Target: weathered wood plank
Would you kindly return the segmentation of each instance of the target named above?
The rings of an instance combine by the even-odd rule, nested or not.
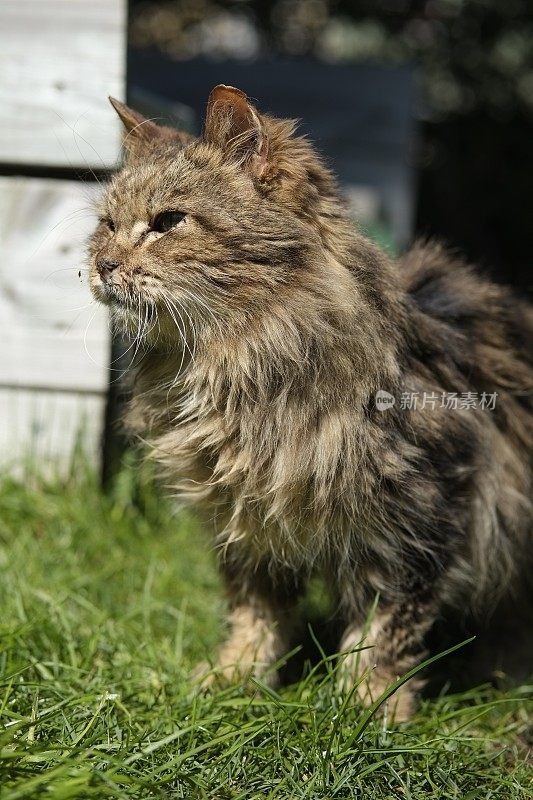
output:
[[[82,168],[86,167],[99,168],[114,165],[119,151],[119,126],[109,108],[106,95],[124,96],[125,88],[126,34],[126,0],[2,0],[0,6],[0,162],[8,163]]]
[[[100,447],[105,407],[105,396],[98,395],[0,388],[0,462],[3,468],[16,469],[29,461],[40,473],[52,471],[64,474],[68,472],[75,446],[79,444],[89,461],[97,463],[100,456]]]
[[[108,384],[109,348],[109,331],[106,311],[95,304],[88,289],[85,256],[85,240],[94,223],[93,203],[99,188],[94,185],[83,185],[76,182],[0,177],[0,385],[82,391],[105,392]]]

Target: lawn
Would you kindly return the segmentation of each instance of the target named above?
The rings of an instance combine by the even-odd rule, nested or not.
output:
[[[413,722],[394,729],[383,716],[370,716],[354,703],[344,704],[334,691],[335,660],[327,659],[306,672],[303,679],[275,692],[260,686],[231,688],[206,696],[197,691],[192,675],[196,663],[210,657],[223,632],[223,597],[206,536],[191,516],[175,514],[153,487],[151,478],[134,464],[124,467],[111,490],[103,494],[94,475],[78,461],[69,480],[40,480],[30,473],[21,481],[4,479],[0,486],[1,645],[0,650],[0,800],[92,798],[358,798],[369,800],[448,798],[506,800],[532,797],[531,742],[531,686],[504,692],[485,686],[461,694],[424,701]]]

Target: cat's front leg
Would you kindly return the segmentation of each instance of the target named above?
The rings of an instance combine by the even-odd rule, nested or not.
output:
[[[208,682],[242,682],[252,676],[272,685],[276,684],[277,676],[271,667],[289,648],[285,621],[281,620],[279,612],[260,598],[250,598],[247,603],[241,603],[230,610],[229,616],[230,634],[218,652],[215,666],[209,677]]]
[[[245,681],[252,676],[274,686],[278,677],[273,665],[288,651],[290,644],[289,640],[294,621],[295,606],[300,592],[298,576],[287,570],[280,571],[272,570],[272,566],[260,565],[253,569],[235,562],[225,562],[221,568],[226,581],[229,603],[229,635],[218,651],[216,662],[204,681],[204,685]]]
[[[342,690],[348,692],[357,684],[357,694],[364,705],[368,706],[375,702],[392,683],[422,661],[425,655],[424,637],[435,621],[435,606],[425,593],[392,602],[380,603],[364,624],[353,624],[346,626],[339,650],[345,654],[339,668],[339,682]],[[390,718],[398,722],[408,720],[416,709],[418,693],[425,683],[422,679],[414,677],[398,688],[387,702],[386,708]]]

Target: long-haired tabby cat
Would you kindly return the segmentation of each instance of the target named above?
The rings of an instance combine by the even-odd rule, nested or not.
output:
[[[199,506],[210,521],[229,598],[229,637],[218,653],[218,675],[227,679],[270,675],[272,666],[286,651],[297,604],[312,572],[325,575],[345,630],[338,647],[345,652],[341,690],[367,671],[358,691],[367,702],[423,657],[426,636],[446,605],[487,610],[512,581],[525,549],[531,546],[532,347],[533,322],[530,310],[505,290],[479,277],[473,269],[435,245],[419,245],[395,262],[362,235],[348,217],[334,178],[306,139],[295,134],[295,124],[260,114],[241,91],[221,84],[210,94],[202,136],[197,139],[154,123],[119,102],[112,101],[125,127],[126,164],[110,183],[90,246],[92,290],[124,331],[142,337],[145,353],[137,366],[127,422],[147,442],[172,487]],[[410,681],[396,695],[396,719],[410,716],[418,686]],[[376,596],[377,605],[368,628],[362,627]],[[364,637],[372,647],[354,652]]]

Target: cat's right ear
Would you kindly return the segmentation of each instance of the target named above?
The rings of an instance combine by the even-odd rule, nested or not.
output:
[[[194,138],[191,134],[168,127],[157,124],[123,103],[109,96],[109,100],[122,122],[125,130],[123,145],[127,152],[134,156],[140,155],[157,142],[173,142],[183,147],[190,143]]]
[[[213,89],[208,100],[203,136],[204,141],[218,147],[229,157],[245,165],[256,178],[264,177],[267,168],[269,144],[262,118],[243,92],[237,88],[220,84]]]

